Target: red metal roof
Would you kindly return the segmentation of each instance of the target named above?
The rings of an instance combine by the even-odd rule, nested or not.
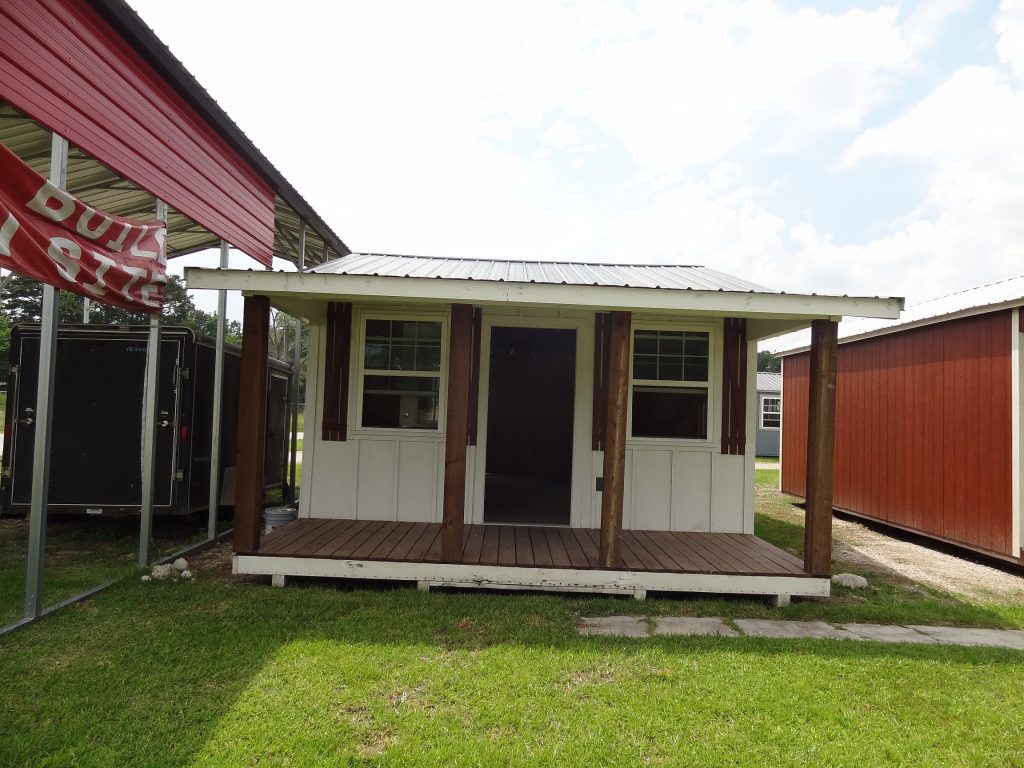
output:
[[[270,265],[273,254],[275,190],[212,126],[90,5],[74,0],[17,0],[0,4],[0,96],[109,167],[264,264]]]

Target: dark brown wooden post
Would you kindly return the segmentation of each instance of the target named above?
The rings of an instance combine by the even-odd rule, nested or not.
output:
[[[606,393],[607,405],[604,440],[604,462],[600,546],[600,566],[606,568],[616,567],[619,563],[623,511],[628,392],[629,385],[631,316],[630,312],[612,311],[607,328],[609,336],[609,349]]]
[[[815,320],[812,325],[812,339],[810,353],[810,365],[806,493],[804,569],[807,573],[817,576],[829,576],[831,570],[833,487],[837,362],[837,323],[829,320]]]
[[[264,462],[267,406],[268,356],[270,301],[266,296],[249,296],[244,299],[242,350],[240,368],[235,489],[234,526],[234,549],[236,553],[255,553],[259,546],[264,496]]]
[[[471,305],[454,304],[451,311],[451,329],[448,371],[446,434],[442,529],[442,558],[446,561],[459,561],[462,557],[465,508],[466,460],[468,438],[473,326],[473,309]]]

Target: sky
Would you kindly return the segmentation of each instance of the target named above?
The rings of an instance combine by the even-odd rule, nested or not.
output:
[[[912,303],[1024,272],[1024,0],[991,3],[950,0],[881,4],[837,1],[811,5],[779,0],[740,2],[480,2],[235,2],[130,0],[132,5],[255,143],[354,251],[469,257],[705,265],[774,288],[796,292],[904,296]],[[190,257],[190,263],[215,264],[215,257]],[[255,263],[236,255],[232,266]]]

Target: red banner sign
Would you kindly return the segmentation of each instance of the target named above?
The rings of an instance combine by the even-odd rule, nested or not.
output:
[[[0,267],[93,299],[132,310],[156,313],[161,311],[166,280],[165,223],[158,221],[139,221],[121,218],[97,211],[45,179],[0,143]]]

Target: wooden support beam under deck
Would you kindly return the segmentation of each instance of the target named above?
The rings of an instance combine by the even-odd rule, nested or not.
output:
[[[463,545],[467,454],[473,335],[473,309],[471,305],[453,304],[451,311],[451,328],[449,349],[445,460],[442,524],[442,558],[447,561],[457,561],[461,556]]]
[[[609,349],[605,396],[607,400],[604,440],[604,459],[600,546],[600,566],[606,568],[616,567],[619,563],[623,511],[628,392],[629,387],[631,316],[629,312],[616,311],[611,313],[608,325]]]
[[[828,576],[831,571],[833,490],[834,445],[835,427],[838,323],[827,320],[815,320],[812,325],[812,339],[810,351],[810,366],[807,459],[804,568],[807,573],[817,576]]]
[[[236,467],[234,520],[234,551],[241,554],[257,552],[259,545],[264,496],[264,459],[266,430],[270,301],[266,296],[255,295],[244,298],[242,353],[240,364],[238,433]]]

